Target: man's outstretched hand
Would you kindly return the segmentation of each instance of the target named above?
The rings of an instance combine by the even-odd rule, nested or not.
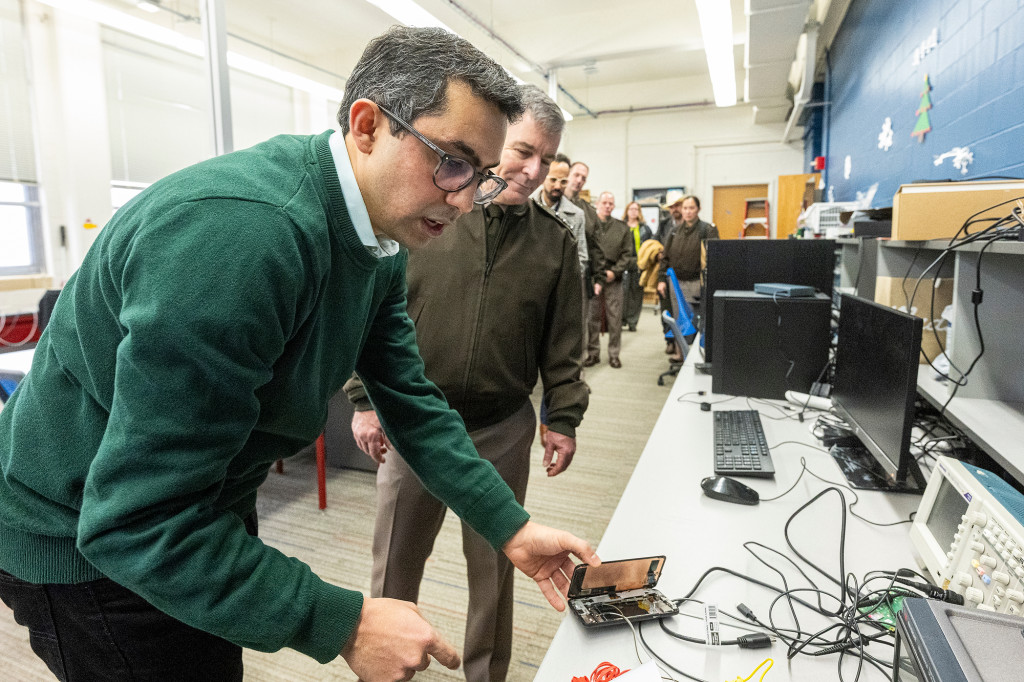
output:
[[[563,611],[571,577],[575,567],[571,555],[592,566],[600,566],[600,561],[593,549],[587,542],[569,533],[529,521],[503,546],[503,551],[515,567],[536,581],[542,593],[556,610]]]
[[[365,682],[408,680],[417,672],[427,669],[431,656],[450,670],[457,669],[461,663],[458,653],[420,614],[416,605],[410,602],[381,598],[365,598],[359,622],[341,653],[352,670]]]

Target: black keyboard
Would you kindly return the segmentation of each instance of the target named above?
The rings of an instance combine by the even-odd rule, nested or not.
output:
[[[715,463],[714,470],[716,475],[760,477],[767,478],[774,477],[775,470],[763,431],[759,413],[755,410],[729,410],[714,412],[714,447]]]

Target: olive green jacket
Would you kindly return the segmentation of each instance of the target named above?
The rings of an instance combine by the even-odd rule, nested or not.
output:
[[[408,267],[408,312],[414,323],[427,377],[437,385],[471,431],[495,424],[511,415],[527,401],[540,375],[542,379],[550,429],[573,438],[589,401],[586,387],[580,378],[582,351],[582,299],[576,238],[563,222],[533,200],[522,205],[508,207],[489,233],[484,208],[476,207],[424,248],[410,252]],[[356,378],[345,387],[357,410],[372,409]]]
[[[591,264],[594,282],[602,284],[606,283],[605,271],[611,270],[614,274],[614,281],[621,281],[625,271],[636,264],[636,255],[633,237],[625,222],[610,217],[604,221],[598,219],[593,229],[593,233],[587,235],[589,246],[591,250]]]

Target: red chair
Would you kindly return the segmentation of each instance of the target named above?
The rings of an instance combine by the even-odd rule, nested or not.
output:
[[[318,505],[320,510],[326,509],[326,466],[325,443],[325,437],[322,432],[316,441],[316,459],[317,475],[318,497]],[[278,459],[275,463],[275,468],[278,474],[284,474],[283,459]]]

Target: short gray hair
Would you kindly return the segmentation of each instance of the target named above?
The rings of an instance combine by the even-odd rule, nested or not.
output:
[[[418,28],[394,26],[368,44],[346,83],[344,97],[338,112],[338,121],[342,134],[349,133],[349,111],[356,100],[365,98],[385,107],[395,115],[410,123],[420,116],[443,112],[447,106],[448,84],[455,80],[467,84],[476,95],[495,105],[511,124],[523,114],[522,97],[515,81],[503,68],[464,39],[440,28]],[[392,120],[389,125],[393,135],[405,133],[404,129]]]
[[[519,89],[525,109],[525,115],[530,115],[546,134],[554,136],[560,136],[564,130],[565,120],[560,108],[552,99],[536,86],[531,84],[520,84]]]

